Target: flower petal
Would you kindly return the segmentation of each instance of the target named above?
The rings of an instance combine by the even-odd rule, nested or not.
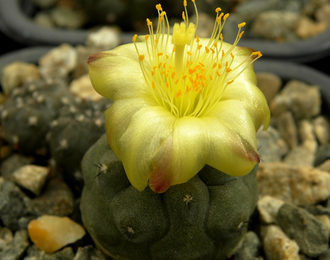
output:
[[[158,106],[149,106],[147,107],[143,107],[132,116],[126,131],[121,137],[118,142],[118,146],[123,164],[128,178],[133,186],[139,190],[143,190],[148,184],[148,180],[150,177],[152,170],[152,160],[158,148],[166,138],[172,131],[174,123],[176,119],[174,116],[162,107]]]
[[[204,165],[210,151],[208,146],[210,138],[208,128],[203,121],[198,118],[192,117],[184,117],[176,120],[173,131],[164,141],[159,148],[153,160],[153,170],[149,182],[149,186],[156,192],[165,192],[170,186],[186,182],[200,171]]]
[[[131,59],[120,54],[116,48],[114,50],[105,52],[97,53],[89,57],[88,61],[90,78],[93,86],[99,94],[111,100],[115,100],[134,97],[145,96],[148,91],[141,69],[139,62]],[[128,52],[131,51],[131,44],[130,47],[125,48]],[[121,47],[120,50],[125,47]]]
[[[201,118],[209,128],[209,132],[212,139],[209,145],[210,152],[205,163],[227,174],[234,176],[241,176],[246,174],[252,170],[255,165],[259,162],[259,157],[256,151],[255,143],[251,144],[238,133],[224,125],[218,118],[212,117],[205,117]],[[244,131],[244,128],[241,129]]]

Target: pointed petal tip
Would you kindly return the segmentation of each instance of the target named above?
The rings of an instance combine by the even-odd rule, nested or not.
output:
[[[157,172],[154,170],[149,180],[149,187],[156,193],[162,193],[166,191],[170,188],[171,184],[171,179],[169,178],[167,178],[166,174],[163,172]]]
[[[87,59],[87,63],[89,64],[96,61],[108,56],[109,56],[109,53],[105,52],[101,52],[93,54]]]

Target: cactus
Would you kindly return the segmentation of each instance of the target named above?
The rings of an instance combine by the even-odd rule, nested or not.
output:
[[[51,127],[47,135],[47,140],[49,143],[51,157],[55,163],[56,168],[64,173],[64,177],[70,184],[77,185],[78,191],[82,186],[82,178],[80,178],[81,166],[81,160],[86,151],[102,136],[105,130],[105,125],[103,111],[110,107],[111,101],[107,99],[103,99],[97,102],[89,100],[82,100],[75,105],[63,107],[59,112],[59,116],[51,122]]]
[[[56,118],[61,107],[72,104],[75,102],[74,98],[65,85],[60,81],[47,82],[43,80],[27,83],[23,86],[12,91],[10,96],[3,105],[1,116],[3,131],[3,138],[9,143],[16,147],[23,152],[30,154],[37,153],[37,150],[48,148],[45,138],[50,126],[51,121]]]
[[[154,260],[197,259],[225,259],[233,252],[246,231],[246,223],[253,212],[256,204],[258,193],[256,176],[257,166],[247,175],[240,177],[232,177],[209,166],[205,166],[198,174],[186,183],[173,186],[167,191],[163,193],[155,193],[148,187],[141,192],[134,188],[128,180],[121,162],[115,155],[109,146],[104,134],[86,153],[82,161],[82,171],[85,183],[81,199],[81,208],[83,223],[97,246],[114,259]]]

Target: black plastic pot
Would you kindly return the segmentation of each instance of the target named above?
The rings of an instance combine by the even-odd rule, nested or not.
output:
[[[0,29],[9,37],[21,43],[28,45],[51,45],[56,46],[62,43],[68,43],[73,45],[84,44],[87,38],[88,30],[49,29],[37,25],[32,21],[28,15],[29,6],[31,7],[31,0],[0,0]],[[315,37],[305,40],[298,41],[291,43],[279,43],[263,40],[255,40],[244,38],[241,39],[240,46],[250,47],[261,51],[266,58],[277,59],[298,62],[308,62],[315,61],[330,55],[330,28],[327,31]],[[131,42],[132,33],[123,33],[120,37],[122,43]]]

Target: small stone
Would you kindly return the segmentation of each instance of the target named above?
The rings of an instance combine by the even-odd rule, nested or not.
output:
[[[311,168],[314,164],[315,156],[315,154],[305,147],[303,146],[297,146],[290,150],[289,152],[286,156],[283,161],[287,164],[294,166],[311,166]]]
[[[328,120],[323,116],[317,116],[313,121],[313,127],[315,135],[317,139],[320,143],[322,145],[324,145],[330,142],[330,125]]]
[[[1,83],[3,91],[7,96],[12,90],[17,88],[27,82],[40,79],[40,73],[38,68],[36,65],[27,63],[25,62],[13,62],[5,67],[3,70],[3,74],[1,78]]]
[[[330,23],[330,3],[326,3],[321,6],[321,7],[316,10],[315,15],[316,21],[320,22],[318,23],[323,23],[329,25]]]
[[[321,165],[323,163],[329,159],[330,159],[330,143],[328,144],[319,146],[319,148],[316,153],[315,156],[315,161],[314,165],[317,166]]]
[[[48,176],[49,169],[46,167],[44,167],[36,165],[25,165],[20,168],[13,173],[13,176],[17,184],[29,190],[35,194],[35,195],[39,195],[44,184],[45,184],[47,176]]]
[[[91,83],[90,78],[88,74],[85,74],[79,78],[72,81],[69,87],[70,91],[74,94],[83,99],[89,99],[95,101],[97,101],[103,99],[103,96],[102,96],[96,92]]]
[[[79,247],[77,252],[73,260],[106,260],[106,258],[103,253],[102,253],[91,245],[90,245],[83,247]]]
[[[109,27],[105,26],[101,28],[98,31],[90,33],[87,37],[86,45],[88,46],[92,46],[104,51],[104,50],[108,50],[112,49],[120,44],[119,33],[119,29],[114,27]]]
[[[283,204],[284,202],[281,200],[266,195],[258,200],[257,207],[259,212],[260,218],[261,221],[266,224],[274,224],[276,221],[276,216],[278,212],[278,211]]]
[[[317,151],[318,145],[316,138],[314,134],[314,131],[312,123],[308,120],[304,119],[304,120],[299,121],[298,126],[298,131],[299,137],[301,141],[302,146],[312,153],[314,153]]]
[[[280,138],[279,133],[276,129],[271,126],[270,125],[266,132],[260,129],[257,133],[258,147],[259,147],[258,151],[262,162],[280,161],[283,155],[283,151],[280,147],[279,140]]]
[[[38,25],[51,29],[55,27],[55,23],[54,22],[50,16],[49,12],[41,12],[43,11],[39,12],[33,18],[33,22],[37,24]]]
[[[327,23],[320,22],[316,22],[314,21],[310,18],[306,16],[302,16],[299,20],[296,27],[295,32],[297,35],[299,37],[303,39],[307,39],[318,35],[322,33],[326,30],[328,26]]]
[[[25,251],[29,245],[28,234],[26,230],[18,230],[20,231],[16,231],[13,240],[5,247],[3,251],[0,252],[0,259],[7,260],[16,260],[21,259]]]
[[[56,7],[58,8],[54,8],[50,11],[50,15],[57,27],[71,29],[75,29],[82,28],[86,21],[86,17],[84,13],[82,11],[78,10],[71,10],[68,8],[60,7]]]
[[[29,223],[28,230],[30,238],[38,248],[48,253],[51,253],[56,251],[63,247],[80,239],[85,235],[85,230],[78,224],[73,221],[67,217],[60,217],[56,216],[44,215],[35,220],[33,220]]]
[[[68,44],[63,44],[53,49],[39,59],[39,67],[41,75],[46,79],[62,78],[66,78],[75,68],[77,63],[77,52],[74,47]]]
[[[249,230],[244,236],[241,242],[240,247],[236,253],[235,254],[235,260],[239,260],[256,259],[260,254],[261,242],[257,235],[253,232]]]
[[[276,121],[276,125],[281,137],[283,138],[291,149],[295,148],[298,144],[297,128],[292,114],[290,111],[286,111],[288,112],[285,112],[275,119]]]
[[[255,19],[253,23],[251,28],[251,32],[261,38],[262,38],[279,42],[292,41],[296,39],[293,32],[294,28],[296,27],[299,20],[299,15],[295,13],[291,12],[282,11],[278,11],[268,11],[260,13]]]
[[[1,227],[0,230],[0,251],[4,250],[4,249],[8,244],[12,242],[13,238],[13,234],[11,230],[10,229],[5,227]]]
[[[328,236],[326,228],[323,224],[312,215],[305,210],[294,205],[290,203],[285,203],[279,210],[276,219],[278,224],[289,238],[294,239],[300,247],[301,252],[308,256],[312,257],[316,257],[328,249]]]
[[[330,159],[329,159],[325,161],[316,168],[323,171],[326,171],[330,173]]]
[[[282,230],[278,226],[274,225],[269,225],[267,226],[262,226],[261,233],[263,240],[263,245],[266,256],[266,259],[277,260],[300,260],[298,252],[299,252],[299,247],[295,241],[288,238]]]
[[[328,215],[315,215],[314,217],[322,223],[323,223],[323,224],[325,227],[327,231],[328,237],[330,236],[330,219]]]
[[[14,154],[5,160],[3,162],[0,167],[0,172],[1,170],[2,175],[5,179],[14,181],[13,173],[21,167],[32,163],[32,160],[29,158],[25,156],[18,154],[14,153],[16,154]]]
[[[319,87],[315,86],[311,86],[301,81],[295,80],[291,80],[287,83],[286,83],[282,90],[273,100],[270,104],[270,108],[272,115],[276,117],[287,111],[292,111],[293,116],[296,120],[303,119],[308,119],[319,114],[321,110],[321,96],[320,92]]]
[[[278,76],[272,73],[264,72],[260,72],[256,74],[257,76],[257,85],[259,88],[264,94],[268,102],[269,103],[270,103],[280,90],[282,86],[282,79]]]
[[[30,202],[30,200],[12,181],[4,180],[1,186],[0,197],[0,218],[5,226],[9,228],[13,231],[16,231],[20,229],[19,222],[20,218],[28,215],[27,208]]]
[[[330,196],[330,176],[328,172],[321,171],[312,167],[294,166],[279,162],[270,162],[268,163],[260,163],[257,175],[259,190],[261,196],[269,195],[286,202],[291,202],[297,205],[301,205],[314,204],[326,199]]]
[[[32,200],[29,206],[28,211],[35,215],[41,216],[42,215],[49,215],[66,216],[72,213],[74,209],[74,201],[73,194],[71,190],[66,183],[58,179],[52,179],[47,183],[43,192],[41,195],[33,199]]]

